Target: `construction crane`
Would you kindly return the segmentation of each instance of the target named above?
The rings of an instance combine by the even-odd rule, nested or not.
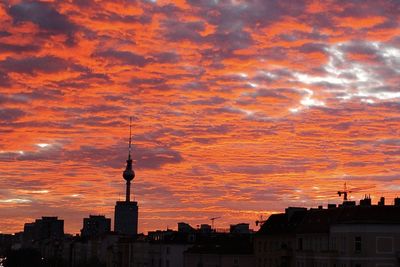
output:
[[[350,191],[347,187],[347,185],[345,181],[343,191],[338,191],[337,193],[339,196],[340,198],[343,194],[343,200],[344,202],[348,201],[349,195],[351,193],[361,191],[367,189],[373,188],[376,186],[368,186],[364,187],[352,188]]]
[[[212,217],[214,218],[210,218],[210,219],[212,223],[212,229],[214,229],[214,222],[217,218],[218,219],[222,217]]]
[[[338,191],[337,193],[339,196],[340,198],[342,194],[343,196],[343,201],[347,201],[348,199],[348,194],[354,192],[347,189],[347,185],[345,181],[344,186],[344,187],[343,191]]]

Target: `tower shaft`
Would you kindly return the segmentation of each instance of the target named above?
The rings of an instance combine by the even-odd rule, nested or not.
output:
[[[130,189],[131,183],[132,182],[128,181],[126,183],[126,202],[130,202]]]

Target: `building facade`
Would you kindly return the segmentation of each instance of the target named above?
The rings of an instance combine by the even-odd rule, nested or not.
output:
[[[329,205],[327,209],[321,207],[300,212],[296,211],[296,217],[289,217],[288,210],[283,214],[272,215],[262,226],[255,238],[255,248],[256,266],[261,267],[283,266],[298,267],[391,267],[400,266],[400,201],[395,199],[395,205],[385,205],[382,199],[377,205],[372,205],[370,200],[362,200],[358,206],[352,201],[339,206]]]
[[[90,215],[89,218],[84,218],[83,221],[83,227],[81,231],[81,236],[84,237],[94,237],[98,236],[103,235],[110,232],[111,230],[111,219],[104,217],[106,216],[100,215]]]

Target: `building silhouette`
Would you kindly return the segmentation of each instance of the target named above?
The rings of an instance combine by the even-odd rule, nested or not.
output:
[[[130,124],[129,147],[128,158],[126,162],[126,168],[123,172],[123,177],[126,182],[126,194],[125,201],[117,201],[115,206],[114,223],[114,232],[125,235],[137,235],[138,231],[138,206],[136,201],[130,201],[130,193],[131,181],[135,178],[135,173],[132,166],[131,151],[131,122]]]
[[[102,215],[90,215],[89,218],[84,218],[83,221],[83,227],[81,231],[81,236],[84,237],[94,237],[98,236],[103,235],[110,232],[111,230],[111,219],[106,217]]]
[[[376,205],[367,197],[357,205],[355,201],[346,201],[341,205],[330,204],[326,207],[311,208],[293,207],[286,208],[284,213],[274,214],[264,221],[259,231],[255,235],[246,222],[230,226],[230,231],[219,231],[210,225],[204,224],[196,228],[184,222],[178,223],[178,230],[158,230],[142,234],[124,234],[107,231],[110,227],[110,220],[103,216],[91,216],[85,218],[81,237],[63,234],[63,222],[56,217],[44,217],[26,225],[21,239],[20,234],[0,239],[0,244],[16,249],[20,248],[19,253],[7,253],[7,259],[18,259],[25,257],[27,250],[33,252],[28,262],[32,261],[39,255],[44,266],[71,267],[93,266],[100,267],[197,267],[201,266],[236,267],[367,267],[390,267],[400,266],[400,199],[396,198],[393,205],[388,205],[382,197]],[[29,266],[20,264],[7,266]]]
[[[64,234],[64,220],[59,220],[58,217],[51,217],[45,216],[40,219],[36,219],[34,223],[25,223],[24,228],[24,232],[23,237],[25,242],[32,242],[38,240],[48,239],[63,238]]]
[[[255,262],[253,250],[253,232],[248,228],[250,224],[240,223],[235,225],[230,225],[229,231],[218,232],[214,229],[210,232],[205,232],[199,229],[194,242],[184,253],[184,262],[183,267],[215,266],[222,267],[255,267]]]
[[[338,206],[331,204],[325,209],[321,206],[315,209],[293,208],[286,209],[285,213],[271,215],[256,235],[254,243],[255,247],[256,266],[261,267],[271,266],[294,267],[322,266],[331,267],[345,267],[400,266],[400,200],[395,198],[394,205],[386,205],[383,197],[376,205],[371,205],[371,198],[367,197],[360,201],[360,205],[356,205],[355,201],[346,201]]]

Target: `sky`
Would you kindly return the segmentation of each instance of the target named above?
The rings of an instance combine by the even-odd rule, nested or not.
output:
[[[58,216],[65,221],[65,232],[78,233],[82,227],[82,219],[90,214],[103,214],[113,219],[115,201],[123,199],[125,186],[122,176],[128,153],[129,119],[132,115],[133,164],[136,174],[132,187],[133,195],[139,206],[139,232],[175,227],[180,220],[196,226],[216,217],[215,228],[228,228],[230,224],[246,222],[256,229],[254,222],[291,206],[315,207],[343,201],[336,193],[347,183],[352,200],[359,200],[367,193],[375,204],[382,195],[390,205],[400,191],[400,1],[353,0],[347,1],[198,0],[152,1],[119,0],[113,1],[66,0],[62,1],[0,1],[0,232],[7,233],[21,231],[24,224],[42,216]]]

